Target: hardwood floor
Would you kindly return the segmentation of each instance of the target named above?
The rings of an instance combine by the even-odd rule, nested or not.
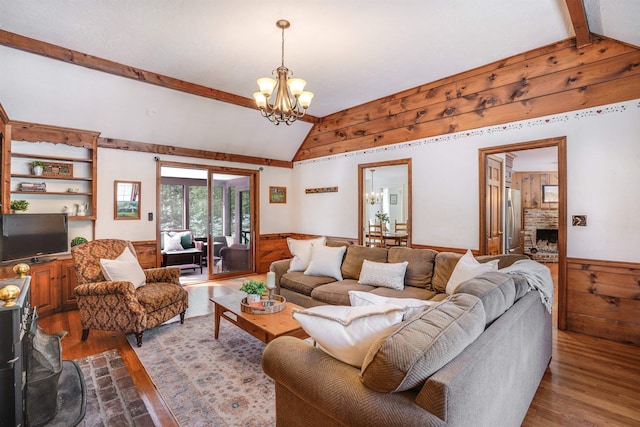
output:
[[[559,331],[553,330],[553,358],[522,425],[527,427],[550,426],[640,426],[640,347],[587,336],[581,334]],[[40,320],[40,325],[49,333],[65,329],[69,333],[62,341],[64,359],[73,359],[114,348],[119,351],[157,426],[177,426],[175,419],[164,403],[124,335],[120,333],[92,331],[87,342],[80,342],[81,331],[78,311],[53,314]],[[185,284],[190,296],[190,306],[186,316],[192,317],[212,312],[213,306],[209,301],[214,286],[226,285],[239,287],[244,279],[255,278],[264,279],[264,275],[204,283]],[[557,276],[554,263],[550,265],[555,280]]]

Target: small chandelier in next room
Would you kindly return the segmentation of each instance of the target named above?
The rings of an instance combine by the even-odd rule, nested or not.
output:
[[[282,49],[281,66],[274,70],[277,79],[269,78],[261,78],[257,80],[260,90],[252,95],[263,116],[276,125],[283,122],[289,125],[305,115],[306,110],[309,106],[314,95],[311,91],[303,91],[307,81],[299,78],[291,78],[292,72],[285,67],[284,62],[284,30],[290,26],[289,20],[278,20],[276,23],[277,27],[282,29]],[[269,103],[269,99],[275,91],[275,99],[273,103]]]

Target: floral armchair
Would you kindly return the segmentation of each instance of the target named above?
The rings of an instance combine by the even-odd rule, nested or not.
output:
[[[75,292],[77,299],[82,327],[82,341],[87,340],[90,329],[117,331],[135,334],[138,347],[142,345],[143,331],[161,324],[179,314],[183,324],[185,312],[188,306],[188,294],[179,283],[180,270],[176,268],[157,268],[144,270],[144,285],[136,288],[131,281],[121,280],[111,281],[105,278],[100,260],[116,260],[128,247],[135,257],[135,250],[129,241],[113,239],[99,239],[70,248],[78,282]]]

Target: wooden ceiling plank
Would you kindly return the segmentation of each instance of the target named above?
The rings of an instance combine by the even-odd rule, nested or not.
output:
[[[286,168],[293,168],[293,162],[281,160],[263,158],[243,155],[224,153],[195,149],[132,141],[121,139],[106,138],[102,137],[98,139],[98,147],[158,154],[164,155],[181,156],[221,161],[252,164],[277,167]]]
[[[592,43],[591,37],[584,7],[583,0],[566,0],[567,6],[576,36],[576,45],[580,48]]]
[[[254,100],[244,97],[201,85],[188,82],[115,62],[23,36],[0,29],[0,44],[8,47],[62,61],[68,63],[134,80],[159,86],[247,108],[258,110]],[[320,122],[319,118],[307,114],[298,120],[314,124]]]

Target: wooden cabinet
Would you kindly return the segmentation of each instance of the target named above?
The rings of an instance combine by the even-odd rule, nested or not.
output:
[[[77,308],[77,302],[74,290],[77,285],[77,279],[73,261],[72,259],[65,259],[60,262],[61,266],[61,278],[60,282],[61,296],[61,309],[65,311]]]
[[[37,308],[38,316],[43,317],[58,310],[60,306],[60,282],[61,262],[57,261],[52,261],[39,264],[33,264],[30,266],[31,284],[30,293],[31,301],[31,305]]]

